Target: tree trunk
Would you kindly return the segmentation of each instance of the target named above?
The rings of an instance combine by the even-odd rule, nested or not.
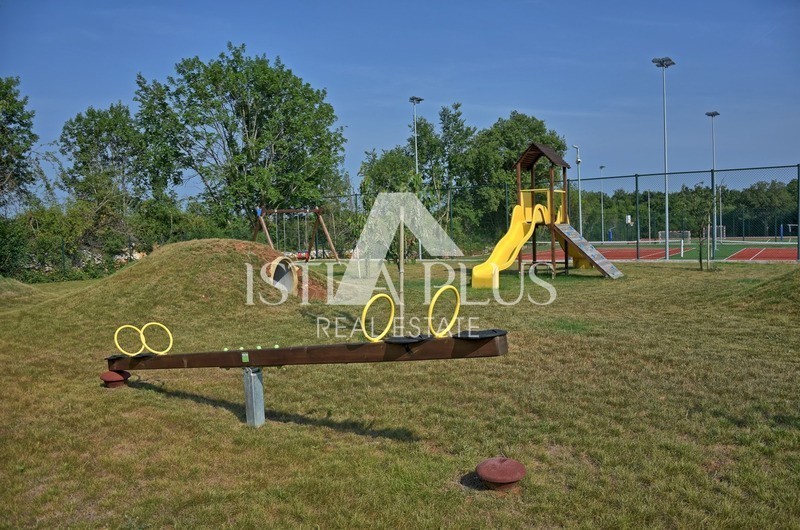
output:
[[[704,270],[703,265],[703,250],[704,242],[703,233],[704,235],[707,227],[701,227],[700,235],[698,245],[700,270],[702,271]]]

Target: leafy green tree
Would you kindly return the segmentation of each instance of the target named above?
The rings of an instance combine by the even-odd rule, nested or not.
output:
[[[516,204],[516,177],[511,167],[521,152],[534,141],[546,144],[563,153],[566,149],[565,141],[555,131],[547,129],[544,122],[532,116],[514,112],[506,119],[500,119],[490,128],[479,131],[465,123],[459,102],[440,110],[438,128],[424,118],[418,118],[417,126],[420,173],[416,174],[414,164],[414,136],[410,136],[407,143],[382,152],[368,151],[359,173],[362,178],[361,191],[368,198],[381,191],[412,191],[418,193],[428,208],[452,229],[454,237],[462,236],[462,246],[467,241],[478,241],[480,246],[493,240],[505,230],[507,213],[505,207],[506,189],[510,190],[509,205]],[[548,170],[542,163],[536,170],[540,178],[547,175]],[[452,223],[448,216],[451,210],[453,217]]]
[[[464,188],[454,206],[454,213],[461,221],[461,230],[472,235],[479,235],[488,242],[495,240],[505,229],[505,221],[508,214],[505,209],[506,187],[509,191],[509,206],[516,204],[516,176],[512,169],[512,165],[531,142],[546,144],[561,154],[567,150],[565,140],[552,129],[548,129],[543,121],[514,110],[507,119],[501,118],[490,127],[477,133],[465,155],[465,171],[455,181]],[[536,179],[544,178],[549,172],[543,163],[536,167]]]
[[[173,176],[178,168],[198,177],[203,183],[205,196],[219,222],[224,224],[244,212],[252,213],[256,206],[279,207],[319,204],[323,196],[333,190],[341,190],[344,177],[341,167],[344,139],[341,128],[334,127],[336,120],[333,107],[325,101],[326,91],[312,88],[277,59],[272,63],[264,56],[246,56],[244,46],[234,46],[229,43],[227,52],[206,63],[197,57],[182,60],[176,66],[176,75],[167,78],[166,82],[148,81],[139,74],[136,98],[141,108],[138,118],[158,147],[154,160],[167,176]],[[172,168],[173,157],[179,162]]]
[[[0,206],[6,204],[16,196],[18,197],[26,194],[29,185],[37,178],[38,164],[33,154],[33,148],[39,137],[33,132],[33,125],[34,111],[27,109],[28,97],[20,97],[18,77],[0,78]]]
[[[183,182],[183,169],[181,165],[181,154],[178,141],[182,130],[178,117],[169,106],[167,99],[167,87],[157,83],[142,87],[143,80],[140,75],[137,79],[141,86],[136,98],[140,106],[135,117],[136,126],[141,135],[141,140],[145,147],[139,153],[137,160],[137,171],[141,179],[140,184],[146,187],[154,199],[158,200],[166,196],[171,188]],[[147,97],[143,97],[143,89]]]
[[[683,184],[680,192],[676,194],[674,212],[685,224],[685,229],[698,235],[698,253],[700,270],[703,270],[703,252],[710,227],[713,204],[711,188],[706,186],[701,182],[691,188]]]
[[[417,130],[422,190],[421,199],[436,217],[443,221],[449,221],[447,204],[451,197],[451,191],[458,176],[464,174],[466,169],[465,156],[477,129],[466,125],[459,102],[452,105],[442,107],[439,112],[438,131],[434,125],[423,118],[418,119]],[[413,134],[408,140],[407,149],[413,152],[414,141]]]
[[[440,108],[438,130],[435,125],[422,117],[417,118],[417,147],[419,162],[419,174],[416,174],[414,155],[415,142],[413,134],[414,126],[413,122],[409,127],[412,132],[406,144],[384,151],[379,156],[375,150],[366,152],[359,174],[362,178],[361,192],[372,196],[381,191],[410,191],[420,194],[420,198],[434,214],[447,212],[445,193],[451,189],[455,181],[455,177],[465,171],[465,154],[475,133],[475,128],[467,126],[460,109],[460,103]]]
[[[362,178],[360,192],[365,195],[366,206],[370,205],[379,192],[399,192],[403,191],[418,192],[422,186],[422,182],[415,174],[414,160],[413,153],[409,153],[407,148],[403,146],[397,146],[389,150],[384,150],[379,157],[375,150],[365,152],[365,158],[360,167],[359,174]]]
[[[60,171],[60,185],[75,200],[92,206],[93,229],[86,234],[85,244],[92,248],[103,248],[106,253],[115,253],[128,245],[133,235],[129,225],[129,219],[144,192],[145,186],[137,169],[138,159],[144,149],[142,137],[133,120],[127,106],[117,102],[106,109],[95,109],[91,107],[65,123],[58,143],[60,152],[65,162]]]
[[[475,127],[466,125],[460,103],[455,103],[449,107],[442,107],[439,114],[440,133],[445,174],[445,187],[450,187],[455,177],[464,174],[467,168],[465,156],[477,131]]]
[[[129,220],[131,230],[135,237],[138,249],[148,253],[155,245],[169,242],[175,239],[185,216],[187,212],[182,211],[178,202],[171,194],[162,194],[155,198],[144,198],[136,206],[135,210]]]
[[[25,222],[28,240],[28,265],[39,272],[59,271],[67,267],[88,265],[82,260],[87,257],[80,254],[80,250],[86,250],[82,243],[87,233],[91,231],[93,221],[91,205],[87,202],[69,199],[63,204],[58,204],[52,197],[46,200],[35,200],[31,206],[21,217]],[[62,264],[62,256],[66,262]]]
[[[786,213],[796,210],[796,197],[784,182],[773,180],[769,182],[763,181],[757,182],[741,191],[741,203],[744,208],[753,212],[753,218],[759,220],[763,227],[763,235],[767,237],[772,221],[778,216],[782,216]]]
[[[17,275],[21,272],[26,264],[27,246],[27,235],[25,229],[24,220],[18,218],[12,218],[0,217],[0,276],[5,276],[9,277]]]
[[[444,149],[442,140],[437,132],[434,124],[422,117],[418,117],[417,124],[417,151],[419,162],[419,175],[415,175],[415,190],[428,208],[433,210],[438,203],[445,183],[445,173],[443,157]],[[412,162],[414,161],[414,140],[413,133],[414,123],[410,127],[412,134],[408,139],[404,148],[410,155]],[[413,171],[417,169],[412,166]]]
[[[410,153],[406,146],[397,146],[391,149],[383,151],[380,156],[373,150],[365,153],[366,159],[361,165],[359,173],[362,177],[360,188],[364,210],[369,210],[379,192],[408,192],[419,193],[422,188],[422,180],[420,175],[415,172],[413,149]],[[405,254],[407,258],[413,257],[417,248],[410,233],[406,231],[407,237],[405,243]],[[389,247],[388,258],[399,264],[399,242],[395,239]]]

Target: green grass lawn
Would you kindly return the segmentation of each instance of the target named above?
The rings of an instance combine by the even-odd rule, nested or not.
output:
[[[460,311],[484,328],[507,328],[510,352],[503,357],[471,360],[291,367],[265,370],[267,425],[257,430],[245,425],[241,371],[214,369],[135,372],[129,388],[110,390],[99,385],[117,326],[158,320],[168,325],[175,336],[175,353],[267,344],[295,345],[315,343],[317,316],[355,320],[362,308],[288,302],[282,306],[245,305],[245,263],[261,264],[263,245],[215,240],[172,244],[107,279],[42,286],[0,281],[0,394],[0,526],[183,527],[329,527],[792,526],[800,519],[800,334],[800,269],[795,265],[720,264],[716,272],[701,272],[692,264],[622,263],[623,280],[605,280],[593,271],[574,271],[553,281],[559,297],[549,306],[464,305]],[[521,460],[529,471],[517,494],[501,494],[479,488],[471,474],[478,462],[498,454]],[[422,265],[410,265],[407,272],[407,315],[424,316]],[[502,275],[503,298],[517,297],[518,275]],[[528,281],[525,291],[539,301],[548,293]],[[475,302],[486,294],[469,290]]]

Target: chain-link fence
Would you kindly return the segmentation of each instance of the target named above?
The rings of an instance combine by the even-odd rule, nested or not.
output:
[[[673,243],[677,246],[680,241],[696,244],[706,234],[716,245],[737,242],[753,242],[786,245],[798,242],[798,226],[800,222],[800,191],[798,187],[800,165],[684,172],[634,175],[583,178],[570,180],[570,219],[573,225],[581,229],[584,237],[596,243],[607,244],[618,242],[640,245]]]
[[[665,246],[667,237],[677,250],[680,242],[696,245],[706,235],[715,236],[718,243],[741,241],[789,244],[798,240],[800,192],[797,185],[800,165],[668,173],[632,175],[596,177],[569,180],[569,216],[571,224],[593,243],[603,245]],[[511,211],[518,202],[515,183],[506,183],[501,185],[456,187],[435,192],[425,189],[418,195],[440,224],[466,255],[487,254],[508,228]],[[338,253],[345,258],[355,247],[375,196],[355,193],[324,198],[318,206],[323,210],[327,227]],[[302,252],[312,247],[312,255],[325,257],[330,255],[326,239],[322,233],[314,230],[314,213],[270,214],[265,215],[276,247],[287,252]],[[409,234],[409,256],[426,256],[424,248],[420,249]]]
[[[578,181],[571,178],[571,220],[578,223],[576,212],[583,210],[584,236],[594,241],[635,239],[635,231],[629,229],[627,238],[619,225],[630,219],[635,221],[638,200],[641,240],[658,240],[665,230],[667,213],[665,201],[665,188],[668,192],[669,232],[692,231],[696,228],[698,217],[711,216],[710,222],[717,225],[719,238],[765,238],[796,237],[798,205],[797,179],[800,166],[777,166],[771,167],[713,171],[669,173],[666,179],[663,174],[652,174],[583,178],[580,182],[582,206],[579,206]],[[716,190],[716,199],[713,198],[712,181]],[[623,236],[612,235],[615,230]]]
[[[742,241],[789,244],[798,240],[800,193],[797,182],[800,169],[798,165],[669,173],[632,175],[582,178],[569,180],[569,216],[571,224],[587,239],[596,244],[665,245],[667,239],[677,247],[680,241],[696,245],[706,234],[719,243]],[[420,197],[444,229],[466,254],[485,254],[507,230],[512,207],[517,204],[515,184],[491,186],[455,187],[432,197],[423,192]],[[340,253],[354,248],[374,196],[352,195],[326,198],[323,205],[334,242]],[[308,240],[300,223],[289,238],[286,248],[296,246],[293,238],[299,236],[300,248],[307,248]],[[419,249],[412,248],[408,251],[418,255]],[[279,229],[283,219],[274,225]],[[316,246],[322,248],[320,238]]]

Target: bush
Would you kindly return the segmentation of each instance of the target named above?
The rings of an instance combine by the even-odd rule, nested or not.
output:
[[[14,219],[0,218],[0,275],[4,276],[13,277],[21,271],[26,263],[27,251],[27,237],[24,222],[20,218]]]

